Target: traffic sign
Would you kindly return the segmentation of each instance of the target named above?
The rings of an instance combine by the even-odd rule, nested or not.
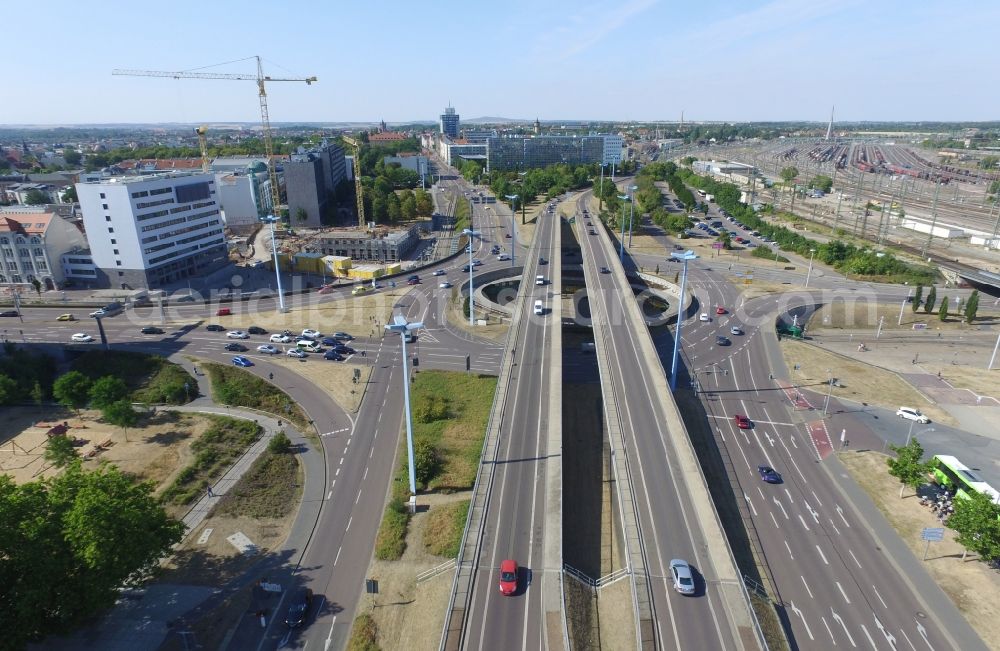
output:
[[[922,531],[922,539],[928,541],[933,541],[938,542],[943,540],[945,528],[924,528]]]

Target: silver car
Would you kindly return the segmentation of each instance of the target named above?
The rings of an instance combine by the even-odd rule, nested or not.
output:
[[[686,561],[679,559],[674,559],[670,561],[670,569],[673,581],[673,586],[676,591],[683,595],[693,595],[695,592],[695,585],[693,575],[690,567]]]

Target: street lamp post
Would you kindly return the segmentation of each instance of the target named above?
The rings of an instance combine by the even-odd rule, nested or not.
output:
[[[277,289],[279,301],[279,312],[283,313],[287,311],[285,306],[281,281],[279,261],[276,246],[275,230],[274,223],[279,219],[273,215],[269,215],[260,219],[269,224],[270,230],[272,249],[272,253],[274,262],[276,277]]]
[[[625,224],[625,206],[623,203],[622,208],[621,228],[620,243],[620,260],[623,264],[624,258]],[[629,199],[629,195],[618,195],[619,200],[625,201]]]
[[[385,326],[386,330],[400,333],[402,345],[402,357],[403,371],[402,376],[404,388],[404,406],[406,425],[409,483],[411,512],[415,509],[416,491],[412,418],[410,406],[410,394],[406,340],[408,333],[423,327],[422,323],[418,322],[410,323],[401,315],[394,316],[394,322]]]
[[[832,390],[834,384],[830,369],[827,369],[828,379],[828,392],[824,404],[824,419],[828,414],[828,409],[829,403],[831,398]]]
[[[809,249],[810,255],[810,259],[809,266],[805,283],[805,288],[808,288],[810,280],[813,267],[813,258],[816,251],[813,247]]]
[[[629,233],[628,244],[631,249],[632,244],[633,222],[634,212],[635,196],[635,192],[639,187],[635,185],[631,185],[629,189],[631,193],[631,203],[629,221]]]
[[[691,250],[687,250],[682,253],[671,253],[671,257],[683,262],[682,277],[674,345],[673,349],[671,366],[670,385],[671,392],[676,392],[677,372],[679,349],[681,338],[681,328],[684,314],[686,293],[686,285],[688,262],[699,257]]]
[[[470,326],[474,326],[474,298],[473,275],[474,268],[472,262],[472,245],[473,237],[479,233],[469,229],[464,229],[463,234],[468,236],[469,266],[469,322]]]
[[[526,219],[525,214],[525,202],[523,199],[520,203],[522,220],[522,225],[526,224],[525,219]],[[522,186],[522,192],[523,190],[523,181],[528,171],[518,172]]]
[[[520,195],[514,194],[512,195],[505,195],[506,199],[511,202],[511,240],[512,238],[511,247],[511,267],[513,267],[515,263],[516,235],[514,216],[515,216],[515,206],[514,201],[518,199]]]

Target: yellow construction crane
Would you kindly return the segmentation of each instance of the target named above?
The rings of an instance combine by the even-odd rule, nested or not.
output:
[[[363,191],[361,179],[360,156],[360,151],[361,143],[357,140],[346,135],[341,135],[342,139],[347,143],[355,148],[355,152],[353,158],[354,176],[359,223],[359,227],[363,229],[366,228],[364,209]]]
[[[317,76],[293,78],[272,77],[264,75],[260,56],[255,56],[257,67],[257,75],[234,73],[218,73],[155,71],[123,69],[112,70],[112,75],[158,77],[202,79],[237,80],[257,81],[267,164],[272,193],[273,209],[276,217],[280,216],[281,199],[274,160],[272,133],[270,125],[266,97],[265,82],[284,81],[304,82],[310,85],[317,80]]]
[[[203,125],[195,129],[199,142],[202,161],[202,170],[205,174],[210,172],[210,163],[208,153],[208,148],[206,135],[207,131],[207,126]]]

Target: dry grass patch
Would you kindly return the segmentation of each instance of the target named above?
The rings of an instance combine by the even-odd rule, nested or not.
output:
[[[374,367],[366,365],[357,365],[324,360],[321,355],[311,355],[306,362],[278,355],[269,361],[294,371],[325,391],[329,395],[346,411],[356,414],[364,395],[364,389]],[[361,375],[357,384],[352,383],[355,370],[360,371]]]
[[[428,516],[423,533],[423,544],[426,551],[431,554],[446,558],[453,558],[457,557],[469,510],[470,500],[466,499],[461,501],[443,505],[431,511]]]
[[[969,325],[954,316],[942,322],[938,317],[936,308],[931,315],[924,313],[922,309],[915,314],[909,304],[904,308],[901,325],[896,325],[899,321],[900,303],[878,303],[874,296],[867,297],[862,292],[848,298],[834,297],[831,301],[820,307],[811,318],[812,323],[830,330],[846,328],[874,328],[878,326],[880,319],[884,319],[882,328],[884,332],[900,331],[912,332],[914,323],[926,323],[928,330],[952,333],[968,331],[973,332],[978,331],[978,326],[994,324],[998,321],[998,313],[981,305],[974,325]],[[938,290],[938,306],[943,297],[947,295],[947,290]],[[924,299],[928,295],[925,288]]]
[[[946,528],[945,540],[932,545],[924,567],[955,604],[984,641],[993,649],[1000,649],[1000,579],[995,571],[977,560],[962,561],[963,547],[954,541],[954,533]],[[885,455],[877,452],[862,452],[839,452],[838,456],[858,484],[864,489],[917,558],[923,558],[925,544],[919,536],[923,528],[941,526],[933,512],[921,505],[911,492],[903,499],[898,498],[899,481],[888,474]]]
[[[825,394],[829,388],[827,383],[830,376],[837,378],[842,386],[832,388],[832,396],[858,402],[865,402],[894,410],[900,405],[917,405],[935,421],[945,423],[953,423],[954,419],[944,410],[927,402],[921,393],[900,378],[897,373],[876,367],[835,354],[808,343],[785,339],[782,343],[781,350],[786,364],[791,371],[791,379],[794,384]]]
[[[505,341],[509,330],[509,322],[498,320],[496,316],[490,315],[490,321],[485,325],[470,326],[468,322],[468,316],[462,312],[464,299],[449,301],[446,311],[446,317],[450,327],[480,338],[501,342]]]

